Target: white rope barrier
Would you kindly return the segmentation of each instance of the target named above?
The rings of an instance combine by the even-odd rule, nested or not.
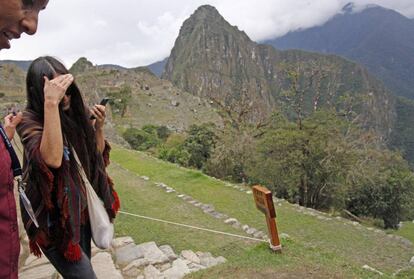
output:
[[[135,217],[154,221],[168,224],[173,225],[189,228],[208,232],[225,235],[227,236],[236,237],[238,238],[252,240],[252,241],[265,242],[267,243],[268,241],[261,239],[255,238],[239,235],[208,229],[189,225],[173,222],[155,218],[130,213],[122,211],[119,211],[119,213],[126,215],[134,216]]]

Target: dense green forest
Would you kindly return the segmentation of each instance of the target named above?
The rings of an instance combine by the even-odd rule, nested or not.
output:
[[[397,99],[396,107],[397,117],[396,124],[391,135],[390,145],[392,149],[396,149],[401,151],[405,159],[410,163],[412,168],[414,165],[414,120],[414,101],[401,97]]]

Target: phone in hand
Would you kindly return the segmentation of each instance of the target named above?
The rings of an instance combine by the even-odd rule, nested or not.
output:
[[[111,98],[105,97],[101,100],[100,105],[106,106],[107,102],[108,103],[110,99]]]
[[[108,103],[110,99],[111,98],[105,97],[101,100],[100,105],[106,106],[107,102]],[[90,119],[92,120],[96,118],[94,115],[91,115]]]

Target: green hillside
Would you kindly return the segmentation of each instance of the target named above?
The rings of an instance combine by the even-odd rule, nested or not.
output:
[[[414,81],[413,77],[414,57],[414,21],[396,11],[379,6],[371,6],[358,13],[352,3],[346,5],[342,11],[334,16],[323,25],[291,32],[281,37],[265,42],[279,49],[298,49],[339,55],[357,62],[367,67],[369,71],[377,77],[398,96],[414,99]]]
[[[384,273],[381,278],[390,278],[399,270],[408,268],[408,262],[414,254],[414,248],[410,242],[400,237],[376,229],[358,225],[347,220],[293,205],[279,199],[275,203],[278,216],[277,220],[279,231],[290,236],[282,240],[283,254],[272,254],[265,243],[244,240],[155,222],[121,214],[117,220],[116,227],[117,235],[130,235],[138,242],[153,240],[160,244],[169,243],[175,250],[190,249],[210,252],[215,256],[224,256],[229,260],[226,264],[190,275],[190,278],[270,278],[277,273],[282,278],[376,278],[376,274],[362,269],[362,265],[368,265]],[[219,212],[237,219],[241,223],[265,231],[264,216],[255,209],[252,195],[229,184],[204,175],[198,171],[186,169],[159,160],[142,153],[115,147],[111,155],[112,163],[110,170],[121,198],[123,211],[216,230],[247,236],[243,230],[234,228],[215,218],[179,198],[178,194],[185,194],[205,204],[211,204]],[[407,223],[399,233],[407,238],[414,239],[413,231]],[[155,184],[162,182],[173,188],[178,192],[167,193]],[[399,272],[398,278],[413,278],[414,270]],[[140,176],[149,176],[148,182]]]

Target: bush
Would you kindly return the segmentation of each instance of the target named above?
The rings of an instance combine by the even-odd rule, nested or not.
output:
[[[177,147],[167,148],[163,146],[163,147],[160,148],[159,154],[159,158],[163,160],[164,160],[184,166],[188,166],[189,164],[189,160],[190,156],[188,152],[186,150],[179,146]]]
[[[164,144],[165,147],[168,148],[176,147],[184,144],[185,140],[186,140],[186,136],[184,134],[172,133],[166,140]]]
[[[142,130],[150,134],[152,134],[162,141],[164,141],[168,138],[171,133],[171,131],[165,126],[160,126],[149,124],[142,126]]]
[[[168,139],[167,138],[171,135],[171,131],[165,126],[158,126],[156,129],[156,131],[158,138],[164,141]]]
[[[376,163],[370,168],[375,168],[379,163],[383,167],[377,167],[377,171],[365,172],[363,177],[356,180],[355,192],[350,193],[350,198],[348,206],[350,211],[356,214],[381,218],[384,224],[384,228],[391,228],[396,229],[399,222],[413,218],[414,206],[414,177],[405,162],[397,155],[388,152],[384,155],[380,155],[374,159]]]
[[[144,151],[159,144],[159,142],[158,138],[154,135],[142,130],[134,128],[129,128],[124,132],[123,136],[126,141],[130,144],[133,149]]]
[[[204,166],[205,162],[209,159],[212,151],[215,146],[216,141],[216,137],[214,133],[210,124],[205,124],[201,125],[192,125],[189,131],[189,135],[185,142],[184,141],[183,147],[190,156],[189,159],[189,165],[200,169]]]

